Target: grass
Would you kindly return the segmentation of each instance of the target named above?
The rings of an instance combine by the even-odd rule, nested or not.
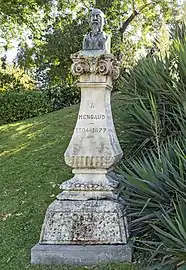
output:
[[[38,266],[30,264],[30,249],[38,242],[41,228],[46,209],[60,191],[59,184],[71,177],[71,169],[64,162],[63,155],[68,145],[76,120],[78,109],[76,105],[72,107],[55,112],[42,116],[11,124],[0,126],[0,229],[1,233],[0,240],[1,245],[0,252],[0,270],[48,269],[75,270],[92,269],[87,267],[53,266]],[[131,264],[117,263],[119,264],[111,264],[96,266],[93,269],[110,270],[131,270],[136,268]]]

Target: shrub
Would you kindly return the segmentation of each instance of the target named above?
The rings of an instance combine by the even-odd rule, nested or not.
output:
[[[186,256],[185,252],[181,252],[184,244],[180,245],[174,241],[168,246],[170,236],[166,234],[169,228],[169,234],[173,234],[170,230],[171,222],[175,223],[175,219],[178,215],[178,211],[174,209],[178,207],[179,203],[177,199],[178,196],[186,201],[186,138],[182,138],[179,142],[173,142],[169,141],[166,145],[162,146],[160,150],[160,154],[158,157],[152,150],[148,153],[148,157],[146,154],[142,157],[134,159],[128,162],[127,166],[123,165],[121,172],[122,176],[122,182],[125,188],[123,195],[128,209],[128,215],[131,219],[130,224],[130,237],[136,241],[136,243],[146,243],[142,247],[152,253],[150,254],[148,262],[144,260],[147,266],[147,263],[152,264],[154,258],[158,255],[162,255],[166,258],[158,257],[164,261],[171,260],[175,267],[175,262],[181,264],[184,258],[186,262]],[[177,224],[178,230],[175,228],[173,237],[177,237],[176,234],[180,234],[179,230],[182,230],[182,238],[186,237],[186,227]],[[163,240],[164,244],[162,246],[162,235],[164,231],[168,241]],[[174,269],[176,268],[157,268],[158,269]],[[170,221],[165,221],[165,216]],[[175,249],[177,249],[178,253],[175,253]],[[180,251],[181,256],[177,255]],[[183,216],[185,222],[186,216]],[[184,203],[183,207],[186,211]],[[185,240],[182,241],[186,244]],[[160,229],[162,233],[160,235]],[[169,222],[169,227],[167,224]]]
[[[0,69],[0,93],[5,92],[14,91],[18,92],[27,91],[31,91],[35,90],[35,84],[34,82],[29,75],[26,74],[22,69],[18,68],[14,68],[10,66],[9,66],[4,70],[5,69]]]
[[[43,91],[52,105],[53,110],[57,110],[65,107],[70,106],[79,102],[80,100],[80,93],[79,89],[75,86],[71,85],[72,86],[66,85],[60,85],[58,86],[50,86],[43,90]]]
[[[149,149],[153,149],[157,153],[159,152],[160,146],[167,142],[167,138],[174,138],[178,139],[186,134],[185,128],[186,122],[186,67],[186,41],[181,44],[180,42],[174,42],[169,55],[164,60],[160,57],[156,56],[149,58],[140,60],[136,67],[127,74],[126,72],[121,80],[120,87],[124,101],[121,109],[120,118],[123,119],[123,132],[120,137],[125,154],[126,159],[133,157]]]
[[[156,226],[152,225],[156,233],[160,239],[160,242],[154,243],[152,247],[146,249],[152,253],[151,258],[156,256],[160,254],[163,258],[161,262],[153,267],[151,267],[151,270],[155,270],[157,269],[164,270],[168,270],[175,269],[182,270],[186,269],[186,248],[185,250],[186,244],[186,199],[181,196],[177,196],[179,197],[173,202],[174,208],[174,215],[168,214],[166,210],[162,209],[162,213],[159,217],[161,224],[160,228]]]
[[[36,90],[35,82],[21,69],[8,66],[6,70],[0,69],[0,124],[9,123],[16,121],[25,119],[40,115],[48,112],[52,110],[52,108],[45,94],[41,92]]]
[[[125,154],[125,165],[123,165],[121,172],[123,176],[121,181],[125,189],[123,193],[124,198],[128,207],[128,214],[130,218],[130,226],[131,238],[136,240],[136,245],[140,245],[141,250],[150,252],[150,256],[142,254],[143,261],[151,266],[150,269],[174,270],[179,269],[185,269],[186,265],[186,225],[185,221],[186,201],[186,90],[186,40],[174,41],[169,53],[164,59],[158,56],[140,60],[138,64],[128,73],[125,73],[120,84],[120,89],[123,93],[123,98],[125,102],[121,107],[123,111],[120,116],[123,120],[123,133],[121,134],[122,144]],[[152,266],[155,262],[159,262],[159,265]]]
[[[44,94],[38,91],[26,92],[17,92],[11,91],[9,92],[1,93],[0,96],[0,124],[10,123],[16,121],[25,119],[44,114],[51,111],[51,106],[44,95]]]

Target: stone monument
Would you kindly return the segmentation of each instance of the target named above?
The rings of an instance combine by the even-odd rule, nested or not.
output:
[[[123,155],[116,134],[113,122],[110,101],[110,96],[112,89],[112,80],[117,78],[119,74],[119,64],[115,58],[110,52],[110,37],[102,31],[105,20],[102,11],[98,9],[92,9],[89,20],[90,24],[91,32],[85,35],[83,43],[83,50],[71,56],[73,62],[72,67],[72,71],[74,75],[78,76],[81,90],[81,102],[77,121],[75,129],[68,147],[64,155],[66,164],[73,168],[74,177],[61,185],[62,192],[58,195],[56,200],[48,207],[43,224],[39,243],[34,246],[31,251],[31,262],[35,264],[67,264],[88,265],[111,261],[131,261],[131,249],[127,242],[128,234],[128,228],[125,213],[125,202],[119,197],[119,183],[118,178],[113,171],[114,165],[118,163]]]

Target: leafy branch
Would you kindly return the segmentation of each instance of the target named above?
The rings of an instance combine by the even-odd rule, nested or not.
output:
[[[123,35],[127,28],[134,19],[140,14],[141,14],[144,9],[151,5],[155,4],[154,2],[150,3],[148,3],[140,7],[139,10],[136,10],[135,7],[134,0],[132,3],[132,9],[133,9],[131,14],[122,24],[121,28],[119,30],[121,34],[122,35]],[[158,1],[158,2],[155,3],[157,4],[161,2],[162,1]]]

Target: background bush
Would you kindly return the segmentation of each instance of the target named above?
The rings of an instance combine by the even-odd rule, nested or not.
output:
[[[17,92],[22,91],[32,91],[36,89],[36,85],[32,78],[27,74],[23,70],[19,68],[15,68],[11,66],[7,66],[6,69],[0,69],[0,93],[4,92],[15,91]]]
[[[15,92],[14,91],[10,92],[0,93],[0,124],[10,123],[16,121],[25,119],[44,114],[51,111],[52,109],[50,104],[47,100],[43,93],[38,91],[26,92]]]
[[[18,68],[8,67],[5,69],[1,69],[0,72],[0,124],[10,123],[16,121],[25,119],[44,114],[51,111],[52,107],[46,95],[36,89],[36,85],[34,81],[22,70]]]
[[[79,102],[80,102],[80,91],[77,86],[71,85],[66,85],[62,84],[62,85],[48,87],[43,90],[42,90],[45,94],[47,98],[50,102],[53,110],[57,110],[65,107],[70,106]]]
[[[60,109],[70,105],[78,103],[80,100],[80,93],[79,89],[75,86],[71,85],[58,84],[57,86],[54,85],[46,87],[43,85],[40,86],[40,92],[39,89],[35,82],[21,69],[8,66],[6,69],[0,69],[0,124],[8,123],[36,116],[47,113],[51,111]]]

